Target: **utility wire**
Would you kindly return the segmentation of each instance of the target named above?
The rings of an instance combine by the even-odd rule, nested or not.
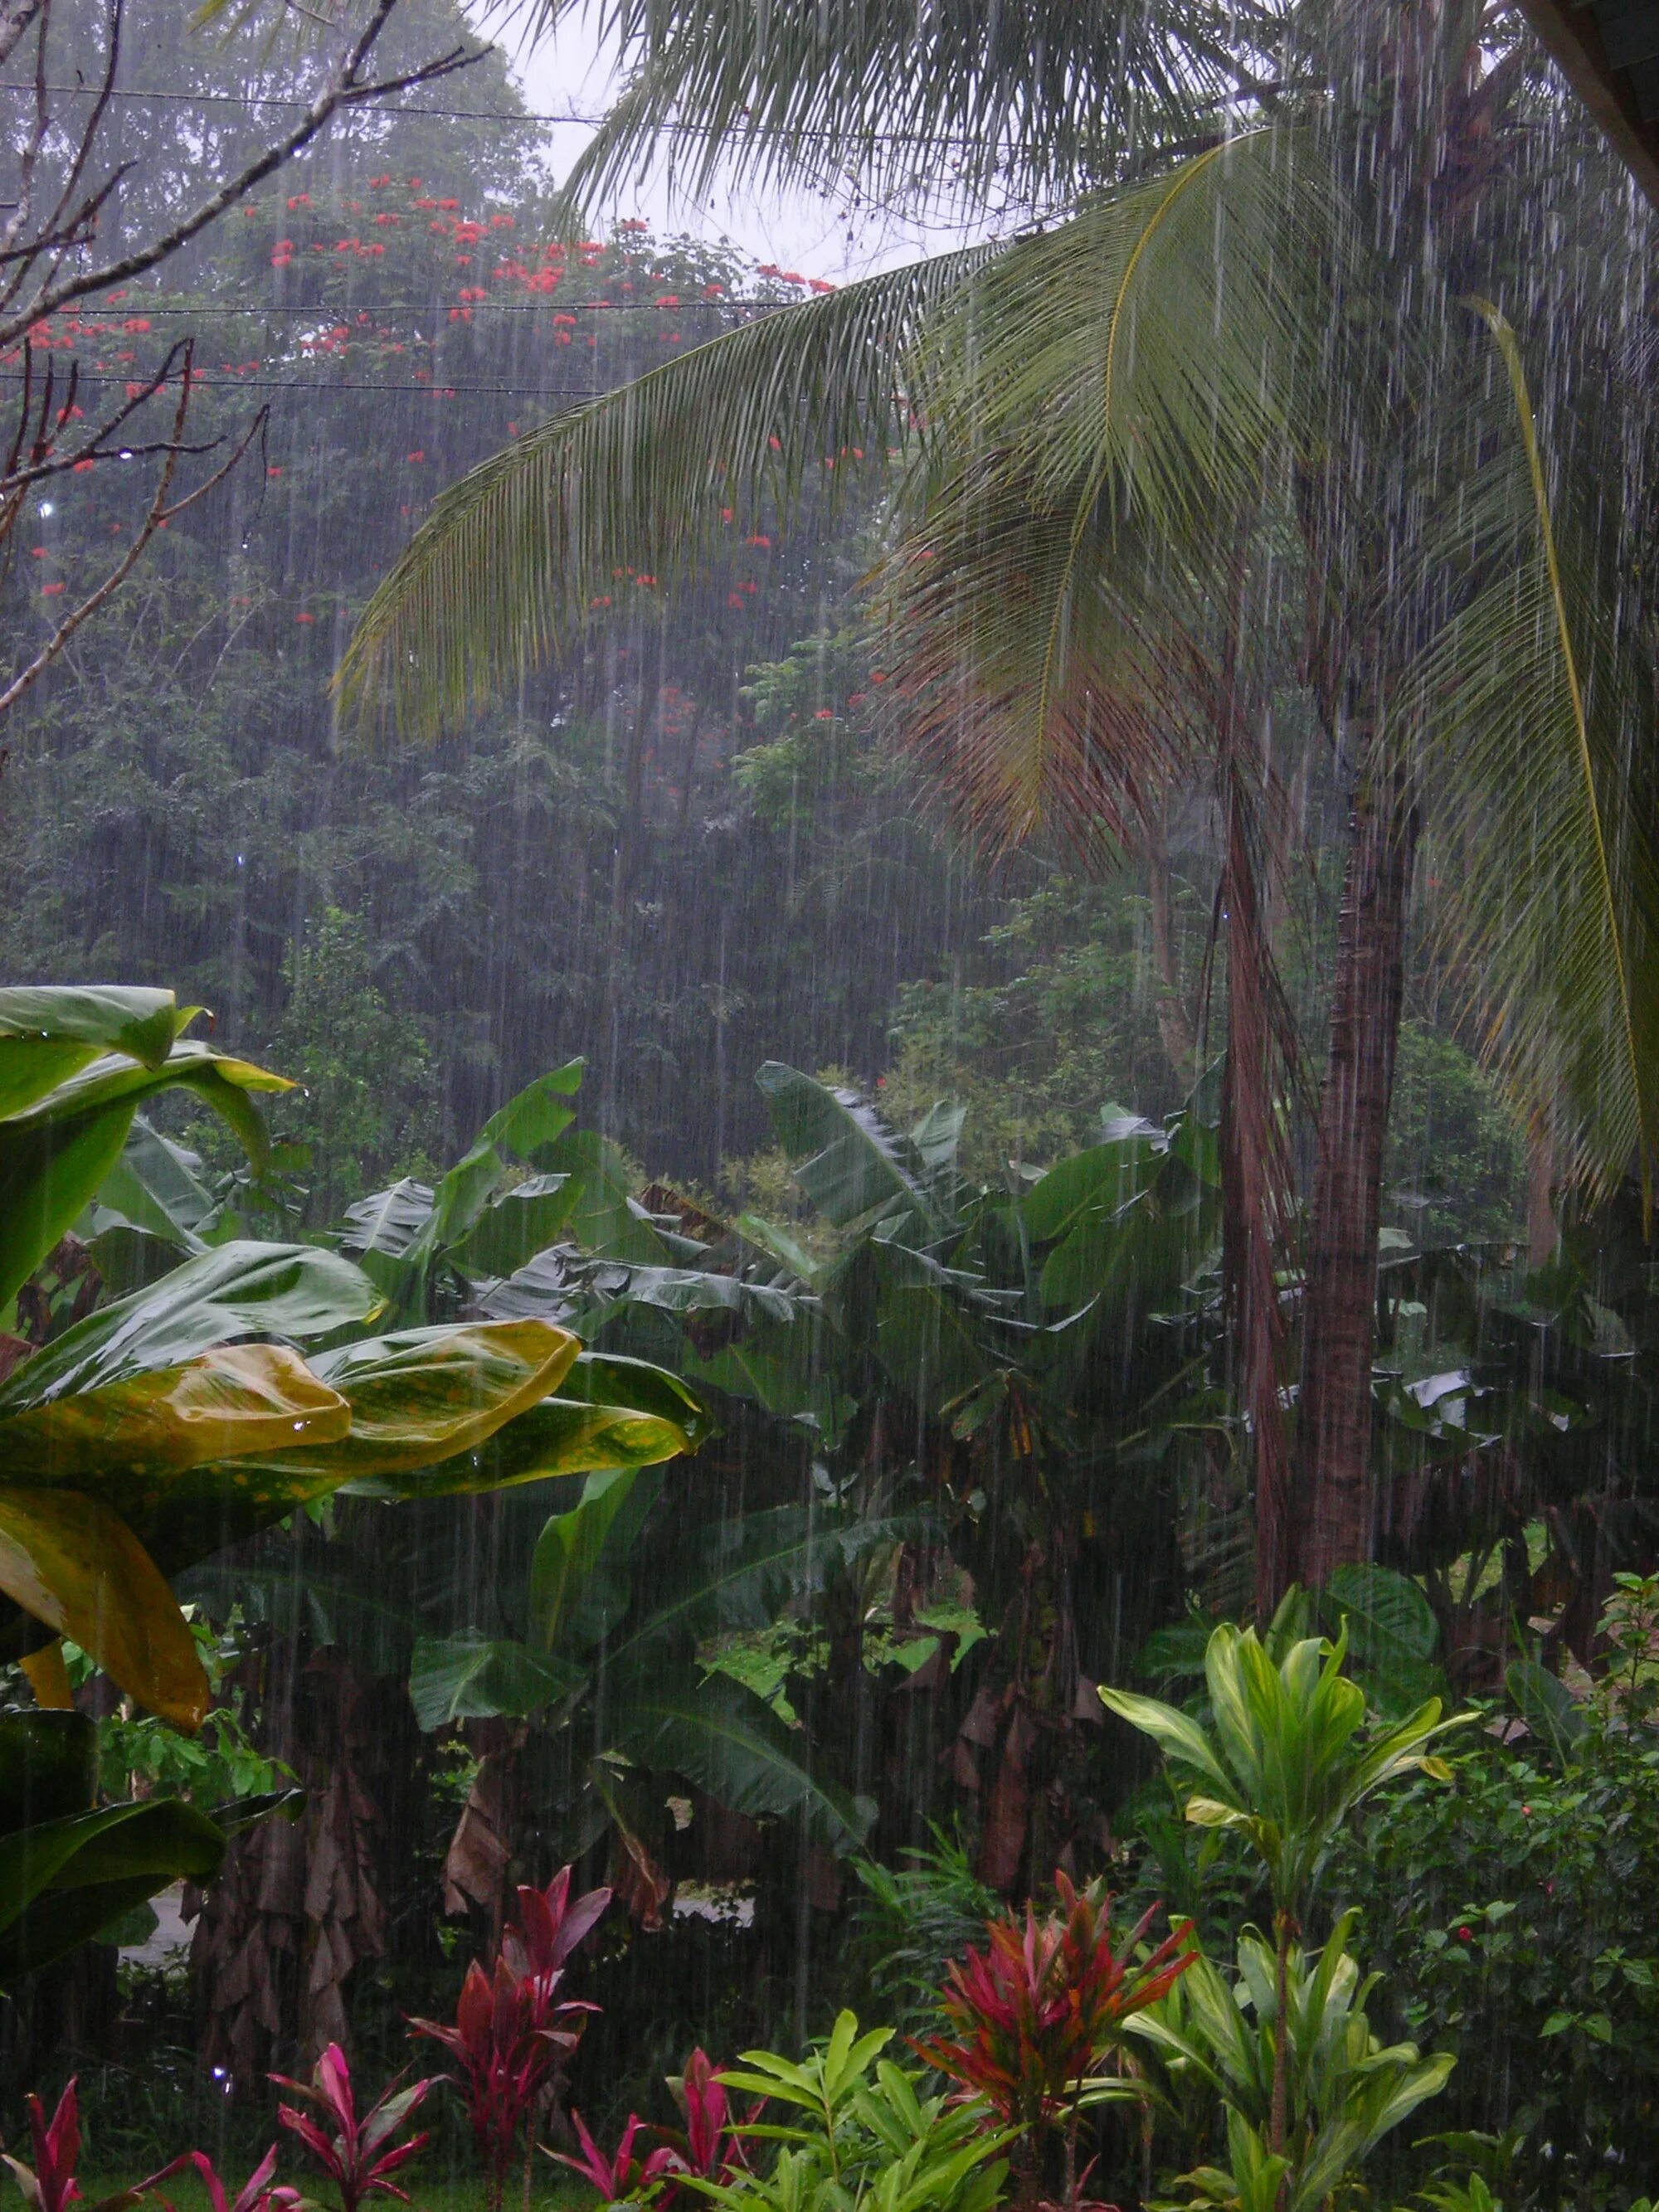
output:
[[[545,401],[567,398],[588,399],[606,397],[624,387],[524,387],[459,382],[386,383],[370,380],[244,378],[191,373],[191,389],[341,392],[359,391],[383,393],[411,392],[430,398],[464,393],[533,398]],[[139,381],[119,373],[77,372],[78,383],[108,385]],[[0,372],[0,381],[21,385],[24,380],[19,372]]]
[[[403,106],[362,106],[343,120],[359,121],[406,116],[459,121],[485,121],[534,128],[552,125],[576,125],[596,129],[610,119],[605,115],[565,112],[460,111],[422,104]],[[216,93],[188,93],[149,88],[115,88],[109,96],[112,99],[197,106],[222,105],[303,109],[309,102],[289,95]],[[979,145],[981,139],[970,133],[945,133],[887,130],[862,132],[861,139],[878,143],[950,146]],[[49,96],[95,96],[97,88],[84,84],[50,84],[43,88]],[[665,126],[667,132],[681,135],[712,135],[717,126],[676,121]],[[791,130],[791,137],[826,139],[843,136],[823,127],[802,126]],[[0,92],[36,96],[35,84],[0,81]]]

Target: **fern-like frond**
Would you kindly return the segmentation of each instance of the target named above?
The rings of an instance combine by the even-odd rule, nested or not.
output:
[[[763,190],[788,182],[844,189],[850,179],[879,198],[914,191],[970,204],[1009,192],[1020,203],[1052,204],[1120,173],[1126,159],[1217,126],[1218,106],[1263,76],[1281,75],[1280,9],[1185,0],[1180,8],[1148,9],[1115,0],[1012,0],[989,9],[973,0],[936,0],[920,10],[907,0],[600,0],[584,12],[620,55],[626,88],[567,184],[572,205],[592,207],[670,152],[671,167],[692,194],[705,194],[718,168]],[[506,0],[505,10],[538,34],[574,12],[575,0]]]
[[[458,723],[471,705],[569,648],[620,569],[648,574],[668,586],[695,575],[722,535],[721,508],[770,501],[787,517],[809,477],[822,477],[829,504],[857,471],[823,471],[823,461],[856,446],[876,458],[909,420],[897,367],[931,311],[981,267],[992,249],[974,248],[868,279],[728,331],[600,400],[542,424],[450,487],[373,596],[351,640],[338,680],[347,702],[367,717],[428,732]]]
[[[1507,451],[1486,466],[1462,504],[1463,550],[1479,585],[1427,652],[1407,702],[1421,715],[1426,750],[1424,780],[1437,830],[1442,944],[1478,1020],[1486,1051],[1528,1110],[1545,1122],[1568,1115],[1558,1146],[1590,1189],[1603,1191],[1634,1168],[1648,1187],[1659,1137],[1659,788],[1655,755],[1656,703],[1645,659],[1621,621],[1617,556],[1586,525],[1590,502],[1551,497],[1518,343],[1504,317],[1482,307],[1507,370],[1513,430]]]
[[[903,676],[890,710],[894,727],[961,823],[990,843],[1015,842],[1044,822],[1081,846],[1115,837],[1144,780],[1164,781],[1212,707],[1202,641],[1241,520],[1312,434],[1320,410],[1314,293],[1329,208],[1297,134],[1262,131],[1188,161],[1152,183],[1099,197],[1056,232],[1014,245],[953,296],[927,329],[910,380],[930,428],[903,495],[913,526],[884,577],[893,661]]]

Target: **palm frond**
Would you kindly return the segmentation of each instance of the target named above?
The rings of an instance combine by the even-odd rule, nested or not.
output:
[[[792,181],[844,189],[850,178],[878,198],[913,191],[975,204],[1006,191],[1022,203],[1051,204],[1119,173],[1130,155],[1216,126],[1219,105],[1279,70],[1279,9],[1197,0],[1176,10],[1125,6],[1121,0],[1015,0],[989,9],[971,0],[939,0],[921,11],[905,0],[781,0],[763,9],[727,0],[605,0],[585,11],[603,38],[615,41],[627,79],[624,92],[567,183],[573,206],[592,207],[650,166],[665,147],[689,191],[703,194],[720,167],[760,188]],[[574,12],[574,0],[507,0],[503,10],[540,35]]]
[[[1318,407],[1314,280],[1331,201],[1298,133],[1263,131],[1192,159],[1152,183],[1103,195],[1054,233],[1012,246],[940,308],[912,363],[911,388],[930,428],[902,495],[914,526],[883,577],[895,659],[905,672],[890,714],[895,731],[969,831],[995,844],[1016,842],[1047,821],[1084,846],[1115,837],[1146,777],[1166,778],[1211,694],[1199,642],[1241,515],[1310,431]]]
[[[1648,1187],[1659,1133],[1659,797],[1653,744],[1656,703],[1645,660],[1621,622],[1617,556],[1586,525],[1592,502],[1551,495],[1518,342],[1508,321],[1482,302],[1507,373],[1514,436],[1463,501],[1464,551],[1482,580],[1425,653],[1410,701],[1423,719],[1440,845],[1441,943],[1461,977],[1486,1053],[1529,1109],[1547,1121],[1563,1108],[1572,1122],[1561,1144],[1581,1180],[1601,1191],[1636,1167]]]
[[[823,460],[855,446],[878,455],[908,420],[897,366],[928,314],[984,264],[992,248],[974,248],[867,279],[729,331],[595,403],[553,419],[496,454],[447,490],[372,598],[349,644],[337,681],[348,703],[367,715],[429,732],[458,722],[470,705],[569,648],[619,570],[645,574],[667,586],[694,575],[721,536],[721,508],[769,500],[787,516],[812,475],[833,506],[849,472],[822,470]]]

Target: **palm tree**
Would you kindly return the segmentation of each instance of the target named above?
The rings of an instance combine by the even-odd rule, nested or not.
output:
[[[1425,834],[1456,844],[1437,919],[1484,1046],[1525,1101],[1571,1122],[1574,1168],[1604,1183],[1651,1152],[1659,1023],[1654,854],[1631,787],[1643,720],[1642,671],[1619,590],[1629,571],[1621,514],[1595,483],[1622,435],[1617,389],[1544,460],[1510,324],[1465,304],[1469,294],[1511,303],[1522,328],[1564,311],[1580,351],[1608,307],[1585,254],[1569,289],[1534,252],[1534,226],[1553,192],[1563,228],[1609,222],[1621,195],[1580,190],[1575,213],[1553,179],[1595,170],[1517,43],[1456,10],[1291,7],[1226,37],[1203,15],[1021,14],[1012,31],[946,10],[919,40],[908,11],[703,9],[618,9],[634,79],[572,189],[602,185],[672,117],[763,176],[854,162],[893,183],[924,174],[918,141],[963,133],[962,191],[1074,201],[1052,228],[875,277],[738,330],[522,441],[448,491],[367,609],[343,674],[357,701],[429,728],[581,632],[597,578],[625,563],[666,578],[694,574],[733,501],[792,508],[826,455],[903,445],[877,601],[903,656],[891,722],[970,831],[1006,843],[1044,823],[1085,847],[1110,848],[1149,792],[1206,759],[1224,800],[1231,1007],[1230,1266],[1258,1457],[1262,1600],[1371,1550],[1370,1395],[1381,1170],[1418,850]],[[1298,1459],[1292,1491],[1279,1434],[1281,1316],[1273,1270],[1290,1213],[1280,1109],[1289,1040],[1252,879],[1268,706],[1292,655],[1348,799],[1346,866],[1309,1202]]]

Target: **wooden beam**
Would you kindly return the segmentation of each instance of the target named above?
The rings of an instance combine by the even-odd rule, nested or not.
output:
[[[1566,0],[1519,0],[1523,15],[1593,117],[1626,163],[1651,204],[1659,209],[1659,127],[1643,120],[1626,79],[1610,64],[1592,8]]]

